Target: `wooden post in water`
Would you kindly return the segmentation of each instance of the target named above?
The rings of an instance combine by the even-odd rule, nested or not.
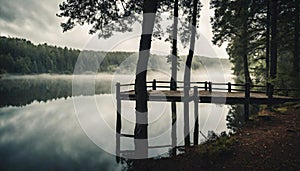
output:
[[[171,156],[176,156],[177,148],[176,150],[177,142],[177,123],[176,125],[177,119],[176,102],[177,101],[171,101],[171,113],[172,111],[171,118],[172,122],[170,123],[172,123],[171,128],[171,135],[172,147]],[[172,91],[176,91],[177,89],[177,84],[176,80],[172,78],[170,84],[170,90]]]
[[[189,92],[189,87],[184,87],[184,95],[183,99],[184,107],[184,135],[185,139],[184,137],[185,146],[190,146],[190,137],[189,120],[189,97],[190,99]]]
[[[118,164],[120,161],[120,145],[121,129],[121,107],[120,90],[120,83],[118,83],[120,82],[116,83],[116,95],[117,107],[117,111],[116,128],[116,160]]]
[[[273,89],[273,85],[272,87],[271,83],[267,83],[267,91],[266,91],[268,99],[268,105],[267,106],[269,110],[270,108],[271,110],[272,106],[271,103],[272,105],[273,94],[274,90]]]
[[[231,82],[228,82],[228,92],[231,92]]]
[[[209,92],[212,92],[212,82],[207,83],[209,84]]]
[[[199,99],[198,94],[198,87],[196,86],[194,86],[194,116],[195,120],[194,131],[194,145],[198,145],[198,141],[199,129],[199,123],[198,108],[199,102],[198,104]]]
[[[247,121],[249,120],[250,108],[249,110],[250,106],[250,83],[246,82],[248,83],[245,83],[245,95],[244,110],[244,120]]]
[[[153,79],[152,86],[152,90],[156,90],[156,79]]]

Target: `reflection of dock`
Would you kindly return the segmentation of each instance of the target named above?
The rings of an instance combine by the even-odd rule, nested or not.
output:
[[[241,84],[223,83],[201,82],[190,82],[190,87],[177,86],[178,90],[170,90],[170,81],[158,81],[154,80],[147,83],[147,93],[148,101],[171,102],[186,102],[184,103],[194,102],[194,136],[193,143],[198,145],[199,123],[198,114],[199,116],[198,104],[201,103],[228,104],[244,104],[244,116],[245,120],[249,120],[249,108],[250,104],[278,104],[286,102],[291,102],[300,100],[299,98],[288,97],[288,93],[292,91],[298,91],[300,90],[286,89],[275,89],[269,84],[266,86],[258,86],[252,85],[252,89],[249,83]],[[121,100],[136,100],[136,97],[134,89],[134,84],[123,84],[117,83],[116,86],[117,111],[116,132],[116,148],[117,160],[120,160],[120,156],[123,152],[124,155],[132,153],[134,157],[134,151],[122,150],[120,148],[120,137],[135,138],[135,135],[122,134],[121,131],[122,124],[121,113]],[[184,124],[185,130],[183,131],[185,134],[185,146],[190,144],[189,131],[189,114],[184,114],[185,119],[186,119]],[[150,146],[146,147],[149,149],[152,148],[162,148],[169,147],[176,148],[176,136],[172,135],[172,145]],[[273,95],[275,92],[280,92],[284,95]],[[176,134],[176,122],[172,127]],[[183,82],[177,82],[177,84],[183,84]]]

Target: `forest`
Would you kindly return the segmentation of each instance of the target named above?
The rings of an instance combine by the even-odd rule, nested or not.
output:
[[[60,47],[47,45],[46,43],[37,45],[35,45],[31,42],[29,40],[17,38],[12,38],[0,37],[0,73],[30,74],[45,73],[50,73],[71,74],[74,72],[74,68],[78,57],[81,51],[75,49],[64,47],[65,48]],[[128,52],[110,52],[110,53],[90,51],[86,51],[92,58],[97,56],[97,60],[103,60],[99,69],[100,72],[106,72],[113,71],[113,67],[119,65],[124,59],[133,54]],[[87,65],[95,61],[91,58],[91,61],[84,61],[81,65]]]
[[[78,61],[79,69],[84,73],[88,66],[95,63],[95,59],[99,64],[99,72],[114,72],[122,62],[122,69],[127,71],[134,72],[135,67],[138,56],[137,52],[107,52],[87,51],[83,51],[65,47],[50,46],[45,43],[43,44],[35,45],[30,41],[25,39],[0,37],[0,73],[23,74],[55,73],[60,74],[72,74],[78,58],[81,52],[86,56],[82,60]],[[193,70],[201,69],[202,64],[204,61],[207,67],[214,67],[218,65],[218,61],[221,61],[224,66],[230,66],[228,59],[221,59],[205,57],[196,56],[192,66]],[[149,63],[149,68],[166,68],[165,66],[161,66],[168,60],[168,56],[151,55]],[[181,56],[181,61],[185,61],[185,56]]]
[[[296,88],[300,87],[299,72],[299,32],[300,28],[299,21],[299,0],[292,0],[288,1],[278,0],[251,0],[241,1],[219,0],[212,0],[210,4],[214,11],[214,15],[211,20],[214,36],[212,42],[217,45],[221,45],[225,42],[228,42],[227,51],[234,66],[233,68],[234,74],[238,76],[236,82],[249,82],[255,84],[267,85],[265,83],[270,83],[278,88]]]

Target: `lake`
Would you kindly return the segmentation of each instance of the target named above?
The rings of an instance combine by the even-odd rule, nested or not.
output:
[[[133,82],[134,78],[132,75],[112,74],[80,75],[43,75],[26,75],[22,76],[8,75],[2,75],[0,82],[0,98],[0,170],[119,170],[126,169],[126,164],[117,164],[115,156],[115,133],[116,107],[114,89],[114,85],[117,81],[124,82]],[[171,144],[171,124],[170,103],[149,102],[149,145],[160,145]],[[217,133],[224,131],[228,132],[226,124],[226,116],[229,110],[226,105],[199,104],[200,130],[205,136],[211,130]],[[133,133],[135,117],[134,112],[135,102],[123,101],[122,106],[122,131],[129,134]],[[182,145],[184,140],[183,131],[183,105],[177,102],[177,133],[178,145]],[[169,148],[151,149],[149,153],[150,157],[168,156]],[[125,138],[121,142],[121,149],[134,149],[133,139]],[[166,75],[150,73],[149,80],[155,78],[168,80]],[[191,102],[190,119],[190,128],[193,132],[193,105]],[[194,73],[192,80],[200,80],[197,76],[201,76],[201,80],[209,79],[209,77]],[[229,71],[223,82],[233,81]],[[205,141],[204,137],[199,134],[200,141]]]

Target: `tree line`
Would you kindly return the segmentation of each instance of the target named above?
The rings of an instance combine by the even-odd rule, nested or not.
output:
[[[35,45],[28,40],[19,38],[14,38],[0,37],[0,73],[25,74],[53,73],[62,74],[72,74],[76,64],[78,72],[83,73],[88,71],[90,65],[99,64],[98,72],[115,72],[118,68],[125,72],[134,72],[138,56],[136,52],[112,52],[82,51],[65,47],[50,46],[45,43],[43,44]],[[195,59],[191,66],[194,71],[202,68],[205,64],[205,67],[217,67],[220,61],[225,67],[230,65],[228,59],[221,59],[199,56],[195,56]],[[164,69],[162,68],[168,69],[164,64],[168,61],[168,57],[160,55],[151,54],[151,57],[149,61],[149,68]],[[186,56],[179,56],[179,61],[185,61]],[[83,57],[79,61],[80,52]],[[177,66],[180,68],[183,66]]]
[[[15,38],[0,37],[0,73],[28,74],[51,73],[70,74],[74,72],[74,68],[78,59],[79,55],[83,52],[88,57],[86,57],[78,63],[79,67],[77,68],[87,69],[90,64],[95,62],[95,59],[100,65],[98,71],[101,72],[113,72],[125,59],[134,54],[133,52],[110,52],[82,51],[75,49],[64,47],[65,48],[60,47],[47,45],[46,43],[42,44],[35,45],[30,41],[25,39]]]

